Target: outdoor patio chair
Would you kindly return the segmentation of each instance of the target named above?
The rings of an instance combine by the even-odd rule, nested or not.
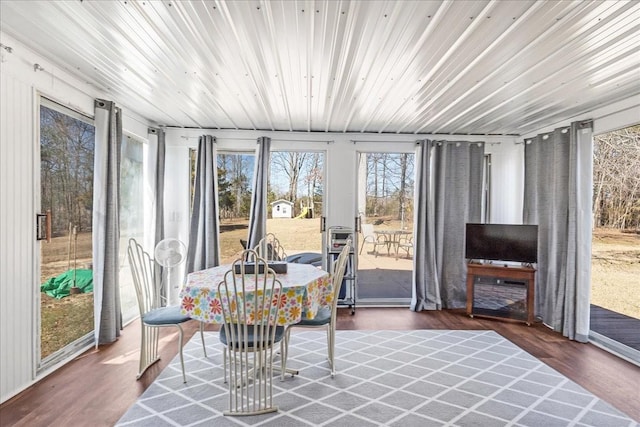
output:
[[[400,250],[406,251],[406,256],[409,258],[414,247],[413,240],[413,235],[404,235],[399,238],[396,248],[396,260],[398,259]]]
[[[284,341],[281,351],[281,356],[283,363],[281,374],[281,379],[284,380],[291,330],[294,328],[324,328],[327,332],[327,348],[329,365],[331,370],[331,376],[334,377],[336,372],[334,355],[335,351],[335,336],[337,312],[337,306],[339,295],[346,269],[352,242],[348,240],[333,265],[332,273],[333,298],[330,305],[321,308],[313,319],[306,319],[303,312],[301,322],[286,326]]]
[[[154,272],[155,263],[150,256],[135,239],[130,238],[128,248],[128,257],[131,269],[140,314],[141,336],[139,370],[136,379],[140,379],[148,367],[160,360],[158,349],[159,343],[159,328],[166,327],[175,327],[179,330],[178,345],[182,371],[183,382],[186,383],[183,353],[183,331],[181,324],[190,320],[189,316],[181,314],[180,306],[162,306],[162,297],[155,279]],[[200,331],[204,354],[207,358],[202,322],[200,322]]]
[[[389,247],[389,243],[385,235],[375,233],[373,224],[365,223],[361,225],[361,232],[363,237],[359,253],[361,254],[364,247],[365,243],[369,243],[373,245],[373,252],[377,258],[378,252],[378,247],[381,246],[386,247],[388,252]]]

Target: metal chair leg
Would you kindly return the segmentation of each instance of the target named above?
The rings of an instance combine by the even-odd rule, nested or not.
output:
[[[209,357],[207,355],[205,342],[204,337],[204,322],[200,322],[200,324],[199,326],[202,343],[204,356],[205,358]]]
[[[183,351],[183,330],[181,326],[180,325],[176,325],[176,326],[179,330],[179,339],[178,341],[180,358],[182,371],[183,381],[183,383],[187,383],[186,378],[184,362]]]

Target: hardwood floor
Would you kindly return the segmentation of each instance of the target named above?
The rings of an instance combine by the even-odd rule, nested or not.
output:
[[[116,343],[86,352],[75,360],[0,406],[0,426],[112,426],[154,380],[177,352],[175,333],[170,327],[163,332],[161,346],[162,360],[148,370],[141,380],[135,381],[138,361],[139,324],[135,322],[125,328],[120,338]],[[573,342],[539,324],[529,327],[521,323],[468,317],[463,311],[453,310],[415,313],[405,308],[358,308],[353,317],[348,309],[339,309],[338,329],[400,330],[415,329],[492,329],[574,381],[640,422],[640,368],[592,345]],[[197,331],[197,322],[190,322],[185,329],[185,342]],[[212,325],[207,330],[216,330]]]

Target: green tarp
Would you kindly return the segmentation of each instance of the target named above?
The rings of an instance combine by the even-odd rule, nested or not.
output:
[[[74,285],[74,271],[75,271],[75,286],[79,288],[81,293],[93,292],[93,287],[92,270],[84,269],[76,269],[76,270],[69,270],[55,277],[51,278],[41,285],[41,291],[52,297],[59,299],[69,296],[70,292],[69,289]]]

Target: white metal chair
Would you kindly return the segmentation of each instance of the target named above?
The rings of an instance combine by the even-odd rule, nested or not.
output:
[[[285,327],[276,325],[280,314],[282,287],[275,274],[267,265],[267,261],[259,256],[254,250],[245,250],[240,259],[234,261],[232,267],[225,275],[224,281],[219,284],[218,290],[225,322],[220,331],[220,341],[225,345],[224,358],[224,373],[225,383],[229,379],[229,408],[224,415],[255,415],[278,411],[278,407],[273,405],[272,393],[273,361],[273,346],[283,341]],[[249,264],[244,260],[251,260],[252,272],[247,268]],[[227,375],[227,360],[229,366],[229,378]]]
[[[373,251],[377,258],[378,252],[378,247],[381,246],[387,247],[387,252],[389,247],[389,243],[384,235],[376,235],[373,224],[365,223],[361,225],[361,232],[363,237],[359,253],[361,254],[364,247],[365,243],[371,243],[373,246]]]
[[[313,319],[306,319],[303,312],[303,317],[301,321],[292,325],[288,325],[285,332],[284,343],[281,350],[283,363],[281,379],[284,380],[290,335],[293,328],[324,328],[327,332],[327,344],[328,358],[332,378],[336,373],[334,356],[335,350],[335,336],[337,312],[337,304],[339,295],[346,269],[352,242],[348,240],[333,265],[332,274],[333,298],[330,306],[321,308]]]
[[[186,382],[183,353],[183,331],[181,324],[192,319],[190,317],[182,314],[179,306],[162,306],[162,298],[159,291],[159,287],[154,279],[154,262],[149,255],[135,239],[131,238],[128,245],[128,255],[140,313],[141,335],[139,370],[136,379],[140,378],[148,368],[160,359],[158,350],[159,338],[159,327],[177,327],[179,332],[178,346],[182,370],[183,382]],[[200,328],[204,354],[207,357],[203,331],[203,325],[201,321]]]
[[[258,255],[260,257],[268,261],[283,261],[287,259],[287,255],[283,247],[280,242],[277,238],[273,233],[269,233],[262,239],[261,239],[254,249]]]
[[[405,251],[408,258],[411,256],[411,252],[414,246],[413,241],[413,235],[402,235],[399,239],[396,246],[396,260],[398,259],[400,250]]]

